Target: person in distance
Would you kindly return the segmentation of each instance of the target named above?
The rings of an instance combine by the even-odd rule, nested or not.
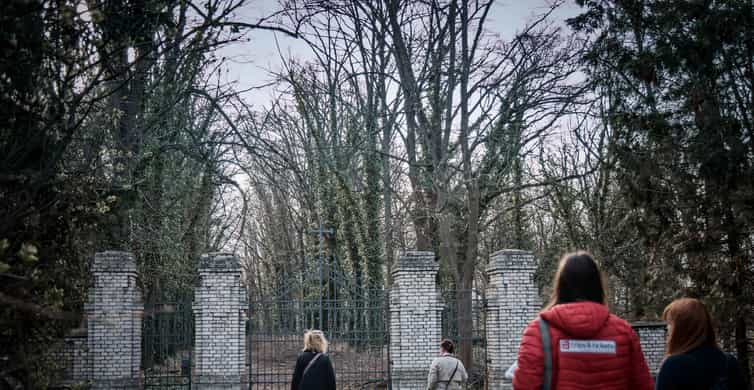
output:
[[[455,351],[455,344],[451,341],[446,339],[441,341],[440,346],[440,356],[434,359],[430,367],[428,378],[428,389],[433,390],[437,389],[442,390],[461,390],[468,379],[468,375],[462,362],[453,355]]]

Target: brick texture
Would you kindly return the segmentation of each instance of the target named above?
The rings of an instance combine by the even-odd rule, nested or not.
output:
[[[492,255],[488,264],[487,273],[489,281],[486,292],[488,302],[486,322],[487,336],[487,351],[490,388],[502,388],[504,381],[504,374],[517,358],[518,349],[523,331],[528,323],[537,315],[542,303],[533,279],[536,268],[535,258],[531,252],[516,250],[501,250]]]
[[[90,289],[88,302],[85,306],[88,328],[87,336],[88,354],[92,367],[91,376],[94,389],[136,388],[140,375],[142,320],[143,314],[143,303],[140,290],[136,284],[136,265],[133,256],[126,252],[109,251],[96,254],[92,270],[94,278],[94,287]]]
[[[432,359],[436,356],[441,335],[441,323],[440,318],[441,310],[436,283],[436,277],[439,267],[433,252],[405,252],[400,257],[392,273],[393,283],[390,294],[390,348],[392,389],[397,390],[426,388],[428,371]]]
[[[195,321],[195,381],[197,388],[205,390],[240,389],[245,362],[245,343],[244,312],[247,308],[246,293],[241,283],[241,269],[238,259],[235,255],[223,253],[211,253],[202,256],[199,264],[200,286],[196,289],[193,309]]]
[[[125,252],[105,252],[96,254],[92,269],[94,280],[85,309],[88,317],[86,332],[65,339],[55,356],[65,371],[63,382],[74,383],[92,379],[93,389],[134,389],[139,387],[143,306],[140,292],[136,285],[136,268],[133,256]],[[199,264],[200,284],[196,290],[193,309],[195,318],[194,383],[196,388],[205,390],[240,389],[244,381],[246,353],[244,320],[247,307],[247,295],[241,283],[241,270],[237,257],[231,254],[211,253],[201,257]],[[426,379],[430,362],[436,356],[441,333],[441,304],[436,281],[439,266],[432,252],[409,251],[401,255],[392,273],[393,283],[390,294],[390,348],[392,389],[398,390],[426,388]],[[537,315],[542,303],[533,280],[536,263],[532,253],[518,250],[501,250],[491,256],[487,270],[488,276],[486,318],[488,373],[488,389],[510,389],[510,383],[503,379],[504,372],[516,359],[521,336],[526,325]],[[663,357],[666,334],[665,324],[655,322],[639,322],[632,324],[640,338],[643,351],[651,371],[656,374]]]
[[[640,339],[641,348],[648,366],[653,375],[658,372],[664,357],[666,338],[666,325],[662,322],[636,322],[631,324],[637,333]]]

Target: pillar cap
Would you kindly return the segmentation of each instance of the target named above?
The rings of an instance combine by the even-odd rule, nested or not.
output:
[[[229,273],[240,272],[240,263],[236,255],[232,253],[222,252],[213,252],[204,254],[200,257],[199,268],[200,272],[208,272],[223,273],[227,272]]]
[[[95,253],[94,260],[92,270],[95,273],[136,273],[136,263],[134,257],[130,252],[120,251],[107,251]]]
[[[532,252],[518,249],[504,249],[493,253],[490,257],[490,260],[487,269],[488,272],[499,270],[536,270],[536,264],[534,256]]]
[[[629,324],[635,329],[640,328],[660,328],[665,329],[667,325],[665,322],[661,321],[634,321]]]
[[[439,264],[436,260],[435,252],[427,251],[404,251],[399,257],[396,265],[393,271],[393,273],[401,271],[432,271],[436,272],[439,268]]]

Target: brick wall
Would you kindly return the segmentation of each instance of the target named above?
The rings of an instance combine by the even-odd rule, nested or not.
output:
[[[89,360],[88,345],[88,341],[86,329],[75,329],[71,334],[65,337],[60,344],[56,345],[51,353],[52,360],[59,373],[55,376],[56,385],[61,386],[72,385],[82,383],[88,381],[91,375],[91,364]]]
[[[133,256],[124,252],[105,252],[96,254],[93,267],[94,283],[85,309],[88,317],[86,332],[67,338],[56,356],[65,370],[64,383],[74,383],[92,379],[95,389],[129,389],[138,387],[140,374],[141,340],[143,305],[140,292],[136,285],[136,269]],[[246,354],[244,319],[247,306],[238,259],[232,254],[212,253],[201,257],[199,267],[201,282],[195,293],[194,309],[195,319],[195,385],[201,389],[240,389],[243,383]],[[441,304],[436,284],[436,277],[439,266],[432,252],[405,252],[398,260],[392,273],[394,283],[390,293],[390,350],[392,387],[397,390],[425,388],[429,365],[438,352],[438,343],[441,337]],[[532,253],[518,250],[502,250],[491,255],[487,271],[489,281],[486,292],[487,300],[486,327],[489,388],[510,388],[510,383],[503,381],[503,374],[516,358],[522,332],[528,323],[537,315],[542,303],[533,280],[535,261]],[[663,357],[666,336],[664,323],[641,322],[632,324],[638,335],[650,370],[654,373],[658,370]]]
[[[666,337],[666,325],[662,322],[636,322],[631,324],[637,333],[640,339],[641,348],[650,371],[654,374],[658,372],[664,356]]]
[[[142,321],[143,313],[143,304],[140,290],[136,284],[136,265],[133,256],[126,252],[109,251],[96,254],[92,270],[94,278],[94,286],[90,290],[88,303],[84,306],[87,315],[88,333],[87,341],[89,358],[92,366],[91,377],[94,389],[130,388],[137,386],[140,375]]]
[[[510,249],[498,251],[492,255],[487,268],[488,284],[486,293],[488,302],[487,313],[487,351],[490,388],[499,388],[503,386],[505,371],[513,364],[517,357],[521,336],[527,324],[536,317],[542,303],[533,279],[536,268],[535,258],[531,252]]]

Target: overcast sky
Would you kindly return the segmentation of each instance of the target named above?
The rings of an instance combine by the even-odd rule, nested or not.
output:
[[[280,69],[281,63],[275,39],[286,56],[290,55],[302,60],[311,58],[310,51],[302,41],[289,38],[283,34],[257,30],[249,34],[250,41],[230,45],[224,48],[220,54],[228,58],[228,66],[226,81],[235,82],[238,89],[247,89],[264,85],[270,81],[269,70],[276,71]],[[486,25],[488,31],[498,35],[503,39],[509,39],[537,14],[541,14],[553,0],[500,0],[493,4]],[[238,17],[246,22],[255,23],[261,15],[268,15],[279,9],[278,0],[250,0],[249,4],[238,13]],[[267,105],[271,98],[272,93],[269,87],[244,93],[247,102],[257,107]],[[553,14],[554,21],[560,22],[577,14],[580,10],[574,1],[568,1]]]

